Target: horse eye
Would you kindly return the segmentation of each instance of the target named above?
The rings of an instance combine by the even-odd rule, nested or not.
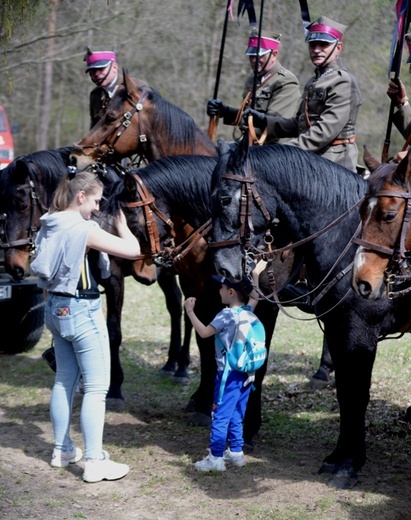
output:
[[[107,123],[111,123],[115,122],[117,118],[114,114],[106,113],[105,120],[106,118]]]
[[[397,213],[395,212],[387,212],[383,217],[383,221],[386,222],[390,222],[394,221],[397,216]]]
[[[222,197],[221,200],[221,204],[222,206],[226,206],[230,205],[232,198],[227,196],[228,197]]]

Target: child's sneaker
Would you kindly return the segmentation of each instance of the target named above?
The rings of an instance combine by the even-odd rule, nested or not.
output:
[[[117,480],[126,476],[130,469],[128,465],[111,461],[107,452],[103,451],[104,459],[100,460],[86,459],[84,465],[83,481],[91,483],[99,482],[103,480]]]
[[[80,448],[74,447],[69,451],[65,452],[61,450],[55,449],[53,451],[51,463],[51,467],[67,467],[71,463],[75,463],[82,459],[82,451]]]
[[[228,449],[224,451],[223,458],[224,461],[238,467],[242,467],[246,465],[246,462],[243,451],[239,452],[231,452],[229,448]]]
[[[216,457],[209,453],[209,455],[201,461],[195,462],[195,469],[202,472],[219,471],[224,471],[226,470],[224,461],[222,457]]]

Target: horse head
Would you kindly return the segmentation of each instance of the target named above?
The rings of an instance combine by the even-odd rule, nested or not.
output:
[[[244,268],[243,260],[245,253],[245,222],[243,229],[243,237],[240,236],[242,224],[240,220],[241,216],[242,190],[245,185],[241,181],[245,179],[248,159],[248,140],[244,138],[241,142],[233,143],[219,142],[217,164],[213,172],[211,189],[212,193],[211,203],[212,211],[212,218],[211,245],[213,249],[214,264],[219,274],[235,281],[239,281],[243,278]]]
[[[409,286],[409,253],[411,246],[411,234],[409,222],[410,217],[411,181],[411,152],[398,164],[392,163],[382,163],[369,177],[369,185],[366,197],[360,208],[362,227],[360,238],[356,241],[359,245],[355,256],[352,277],[352,285],[357,294],[368,300],[375,300],[383,297],[386,292],[391,293],[391,298],[396,290],[401,291],[401,286],[408,281]]]
[[[110,162],[137,154],[147,163],[168,155],[189,154],[216,155],[216,149],[213,143],[201,130],[187,113],[164,98],[155,90],[139,80],[134,80],[123,68],[123,80],[98,123],[76,144],[70,158],[71,164],[81,169],[97,161]]]
[[[29,261],[35,249],[35,237],[40,225],[40,217],[47,209],[47,201],[44,197],[42,191],[38,189],[42,173],[36,164],[22,157],[17,159],[2,173],[7,181],[2,192],[3,201],[2,208],[4,212],[1,245],[5,250],[5,270],[16,280],[21,280],[29,275]]]
[[[274,240],[275,235],[276,246],[281,246],[288,242],[288,232],[284,235],[285,230],[278,226],[279,222],[276,217],[277,207],[276,196],[269,197],[270,210],[268,210],[259,190],[265,190],[262,175],[258,180],[253,176],[256,169],[254,157],[257,149],[262,150],[266,147],[249,147],[248,135],[246,135],[238,142],[233,144],[219,143],[219,159],[212,178],[212,243],[215,267],[218,273],[236,281],[241,280],[244,275],[249,273],[256,256],[268,251]],[[284,275],[293,261],[294,255],[290,251],[281,257],[275,268],[278,281],[285,281]],[[287,269],[281,263],[287,259]],[[264,200],[268,202],[267,193]]]
[[[149,136],[147,134],[148,122],[152,117],[153,109],[150,102],[151,90],[143,81],[133,79],[125,68],[123,70],[123,80],[108,105],[105,112],[97,123],[81,140],[76,143],[70,156],[70,164],[81,170],[95,162],[111,162],[137,153],[141,150]]]

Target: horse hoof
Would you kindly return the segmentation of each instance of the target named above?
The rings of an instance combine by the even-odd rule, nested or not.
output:
[[[175,372],[176,368],[176,364],[172,362],[167,362],[160,370],[160,375],[163,376],[173,376]]]
[[[330,479],[327,483],[328,487],[336,489],[352,489],[356,485],[358,481],[358,477],[356,474],[352,475],[337,474]]]
[[[125,400],[122,398],[106,398],[106,410],[111,411],[117,412],[121,412],[124,411],[125,407]]]
[[[174,380],[173,378],[174,383],[178,384],[179,385],[188,385],[190,381],[189,377],[182,377],[174,375]]]
[[[191,417],[189,421],[189,424],[196,426],[202,426],[207,427],[211,426],[211,417],[208,415],[204,413],[200,412],[195,412]]]
[[[186,368],[182,368],[184,369],[177,369],[174,374],[174,379],[175,383],[180,384],[188,384],[189,382],[189,376],[188,372]]]
[[[333,382],[331,379],[327,380],[319,379],[313,376],[310,380],[309,383],[309,387],[313,390],[322,390],[329,386],[333,384]]]
[[[335,473],[336,469],[336,465],[335,464],[327,463],[323,463],[318,472],[320,474],[326,473],[327,474],[331,474]]]
[[[252,440],[244,440],[243,448],[243,452],[246,454],[251,453],[254,449],[254,444]]]

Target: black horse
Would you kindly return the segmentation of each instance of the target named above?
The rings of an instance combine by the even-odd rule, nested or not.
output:
[[[184,155],[167,157],[154,162],[141,169],[137,169],[125,174],[124,178],[117,183],[104,205],[104,210],[114,214],[122,206],[130,227],[139,240],[143,252],[150,256],[152,235],[156,236],[160,244],[161,252],[155,252],[156,262],[165,262],[172,261],[179,275],[185,297],[193,296],[197,298],[196,311],[203,322],[209,323],[222,306],[219,294],[219,285],[210,277],[214,271],[211,251],[203,240],[200,248],[194,249],[193,244],[197,244],[195,232],[188,237],[185,232],[185,225],[189,223],[190,229],[199,230],[211,219],[211,175],[217,163],[216,158]],[[201,358],[201,380],[199,389],[191,396],[191,401],[197,416],[201,414],[210,415],[216,366],[214,356],[214,338],[203,339],[196,336]],[[247,444],[252,444],[253,438],[261,427],[261,395],[262,383],[266,369],[266,365],[256,373],[255,390],[251,393],[244,424],[244,439]],[[265,326],[267,337],[267,348],[269,348],[279,308],[270,302],[262,300],[257,307],[256,312]],[[292,257],[276,264],[276,277],[279,289],[285,284],[292,269]],[[266,274],[260,278],[260,287],[268,294],[270,287]],[[173,246],[168,245],[172,238]]]
[[[218,164],[214,172],[212,202],[213,220],[212,239],[224,246],[215,250],[214,259],[216,268],[220,274],[239,281],[244,272],[244,261],[249,254],[258,255],[264,253],[270,258],[265,245],[273,219],[277,219],[288,229],[289,239],[295,242],[302,241],[299,246],[304,258],[317,317],[322,321],[335,367],[336,388],[340,412],[340,434],[335,450],[325,459],[320,471],[333,473],[330,484],[342,488],[352,487],[356,483],[359,471],[366,461],[365,432],[365,415],[369,400],[371,377],[378,341],[386,335],[401,330],[401,326],[408,318],[411,298],[407,297],[397,301],[367,301],[355,294],[350,285],[350,271],[356,248],[350,241],[358,229],[360,219],[357,205],[367,191],[367,182],[359,175],[314,154],[290,146],[272,145],[248,148],[247,140],[222,147]],[[247,230],[241,234],[240,212],[243,186],[253,187],[254,195],[259,195],[259,206],[250,201]]]
[[[14,279],[21,280],[29,274],[29,261],[34,249],[35,236],[39,227],[39,218],[49,207],[52,196],[61,177],[66,173],[72,147],[63,147],[58,149],[41,151],[16,158],[0,175],[0,212],[5,214],[5,218],[2,222],[2,246],[5,250],[5,268]],[[121,333],[121,312],[124,296],[124,277],[133,274],[133,263],[122,259],[111,257],[111,276],[107,279],[99,281],[105,290],[107,306],[107,322],[110,340],[111,358],[111,382],[108,394],[108,403],[112,408],[121,409],[124,403],[121,387],[124,379],[119,353],[122,338]],[[188,349],[181,349],[181,295],[173,290],[175,275],[170,276],[163,270],[164,275],[157,278],[166,298],[166,302],[171,318],[171,339],[166,366],[173,368],[177,362],[180,375],[184,373],[188,364]],[[118,180],[118,172],[110,167],[97,171],[107,190],[112,183]],[[150,271],[154,268],[154,272],[151,276],[152,281],[156,281],[156,270],[155,266],[149,266]],[[104,227],[107,223],[103,220],[100,224]],[[145,281],[139,277],[137,281]]]

